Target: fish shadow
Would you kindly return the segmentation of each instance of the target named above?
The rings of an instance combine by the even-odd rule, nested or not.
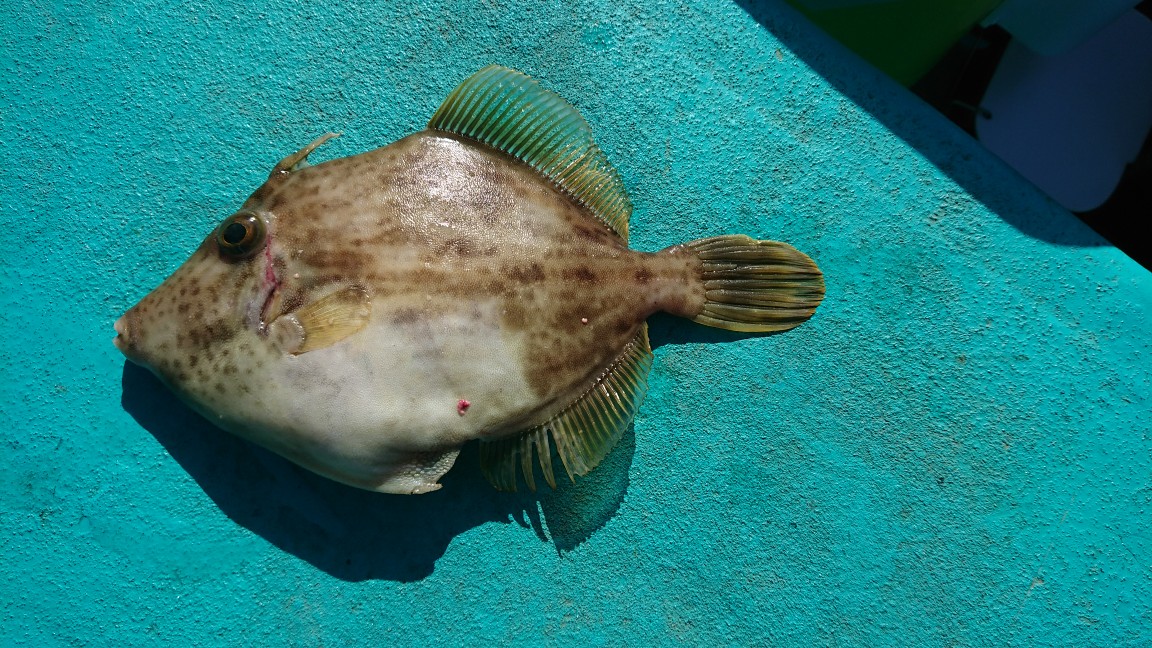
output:
[[[480,472],[477,444],[468,444],[443,480],[441,490],[421,496],[386,495],[346,486],[312,473],[263,448],[221,430],[189,408],[147,370],[126,361],[122,377],[122,407],[161,444],[226,516],[281,549],[344,581],[382,580],[414,582],[429,576],[455,536],[488,522],[515,523],[553,545],[561,555],[576,548],[614,517],[628,487],[628,473],[635,447],[631,430],[594,473],[572,483],[560,483],[556,491],[501,493],[491,487]],[[559,479],[567,482],[560,468]]]
[[[710,343],[729,343],[751,338],[760,338],[778,335],[788,331],[770,332],[737,332],[706,326],[665,313],[657,313],[648,318],[650,347],[654,350],[669,344]]]

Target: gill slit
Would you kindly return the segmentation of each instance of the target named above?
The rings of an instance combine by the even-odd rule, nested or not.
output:
[[[280,279],[276,272],[272,248],[273,239],[270,234],[263,251],[265,262],[264,282],[265,286],[265,297],[260,312],[257,333],[263,337],[267,337],[269,330],[269,317],[272,306],[282,284]]]

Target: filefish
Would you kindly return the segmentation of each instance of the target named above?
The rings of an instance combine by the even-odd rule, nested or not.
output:
[[[115,322],[115,344],[128,359],[149,369],[192,408],[222,428],[269,449],[310,470],[351,486],[388,493],[414,494],[435,491],[464,444],[478,439],[482,472],[500,490],[515,490],[519,481],[535,490],[535,470],[555,488],[554,453],[570,479],[586,474],[602,460],[630,425],[644,396],[653,359],[645,319],[659,310],[722,329],[750,332],[784,331],[807,321],[824,296],[823,276],[812,259],[787,244],[739,235],[714,236],[650,253],[628,249],[630,203],[619,176],[592,138],[589,125],[572,105],[524,74],[492,65],[469,77],[446,98],[425,129],[379,149],[310,166],[306,158],[334,134],[325,135],[276,164],[264,184],[218,226],[174,273]]]

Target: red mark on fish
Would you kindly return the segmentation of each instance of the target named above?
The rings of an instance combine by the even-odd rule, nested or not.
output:
[[[264,248],[264,254],[266,262],[265,269],[265,280],[274,290],[280,286],[280,281],[275,271],[272,252],[271,237],[268,237],[268,241]]]
[[[457,411],[458,415],[463,416],[471,405],[470,401],[464,399],[460,399],[457,404]]]

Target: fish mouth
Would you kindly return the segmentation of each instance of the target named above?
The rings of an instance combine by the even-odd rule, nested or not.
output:
[[[117,335],[113,340],[114,346],[123,353],[125,353],[127,345],[126,338],[127,331],[126,316],[122,316],[114,322],[113,327]]]
[[[115,347],[129,360],[136,363],[140,363],[140,355],[132,338],[133,332],[133,327],[131,321],[131,310],[114,322],[113,327],[117,335],[112,341]]]

